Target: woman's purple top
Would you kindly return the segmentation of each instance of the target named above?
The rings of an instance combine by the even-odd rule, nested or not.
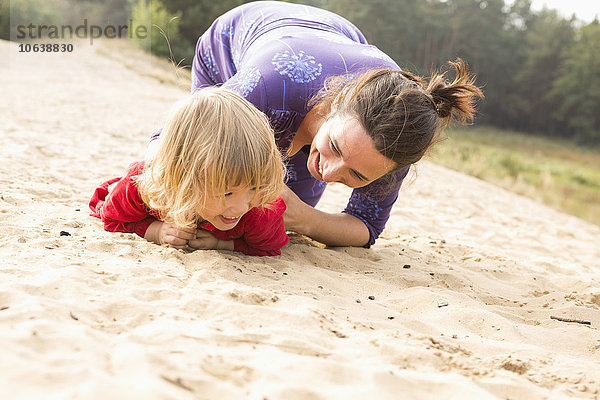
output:
[[[309,99],[319,91],[327,77],[357,73],[370,69],[387,68],[400,69],[392,59],[375,47],[368,44],[361,32],[347,20],[333,13],[313,7],[283,2],[269,1],[256,1],[234,8],[218,18],[198,40],[192,68],[192,92],[201,87],[218,85],[237,92],[266,114],[275,132],[276,143],[282,154],[286,153],[303,119],[310,109],[307,105]],[[354,189],[344,212],[362,220],[370,230],[370,240],[364,247],[369,247],[383,230],[392,206],[396,200],[401,183],[409,168],[398,172],[394,184],[380,180],[362,188]],[[313,178],[308,172],[305,153],[300,152],[288,161],[288,186],[303,200],[313,206],[318,202],[326,184]]]

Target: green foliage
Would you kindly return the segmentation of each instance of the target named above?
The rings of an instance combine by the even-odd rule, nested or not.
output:
[[[562,61],[564,51],[573,43],[574,32],[573,23],[561,18],[553,11],[543,11],[530,19],[529,25],[523,39],[525,45],[528,50],[521,59],[521,66],[515,73],[515,79],[518,85],[510,94],[511,104],[519,105],[512,111],[513,127],[528,131],[543,131],[549,133],[554,133],[558,131],[558,120],[554,114],[547,111],[557,109],[557,99],[549,94],[554,81],[559,78],[561,73],[558,67]]]
[[[0,39],[6,40],[10,40],[10,15],[9,4],[8,0],[0,0]]]
[[[560,73],[553,83],[552,95],[558,104],[557,112],[559,120],[565,123],[568,129],[580,143],[600,143],[600,24],[596,21],[581,28],[575,41],[566,51],[564,61],[560,66]]]
[[[26,26],[30,24],[37,25],[54,25],[58,26],[67,25],[75,26],[83,24],[86,19],[89,26],[93,24],[101,26],[110,24],[115,26],[126,24],[131,12],[129,0],[106,0],[102,2],[90,0],[0,0],[0,38],[10,40],[12,35],[14,40],[17,33],[16,26],[21,25]]]
[[[143,49],[151,52],[156,55],[164,57],[171,57],[171,47],[180,40],[179,30],[178,28],[181,16],[180,13],[173,14],[168,11],[159,0],[139,0],[132,6],[132,25],[131,30],[135,31],[140,27],[145,27],[150,34],[146,37],[142,37],[135,35],[133,39],[136,44]]]
[[[49,24],[56,24],[60,22],[62,13],[68,9],[68,2],[65,0],[50,0],[43,2],[32,0],[3,0],[0,6],[0,32],[2,39],[10,40],[12,33],[13,39],[16,34],[16,26],[20,24],[26,25],[31,23],[36,24],[42,23]]]

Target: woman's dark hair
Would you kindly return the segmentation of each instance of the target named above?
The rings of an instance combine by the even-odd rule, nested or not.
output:
[[[402,169],[420,160],[426,152],[437,140],[441,131],[453,120],[463,123],[472,119],[475,113],[475,101],[483,96],[481,89],[474,84],[475,76],[469,73],[463,61],[449,62],[455,69],[457,77],[449,84],[445,78],[445,73],[436,73],[427,82],[422,78],[405,71],[387,69],[371,70],[354,77],[342,76],[329,78],[324,87],[310,102],[321,115],[343,114],[356,117],[373,140],[378,151],[398,164],[396,170]]]

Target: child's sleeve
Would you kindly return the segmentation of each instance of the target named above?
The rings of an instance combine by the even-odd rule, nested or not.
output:
[[[242,237],[238,239],[234,239],[234,250],[241,252],[247,255],[264,256],[273,256],[281,254],[281,248],[287,244],[289,239],[286,233],[283,217],[286,206],[282,198],[280,197],[269,204],[269,208],[264,208],[252,210],[252,212],[245,224],[245,231]]]
[[[143,163],[134,163],[130,167],[126,176],[121,178],[115,178],[104,183],[96,189],[89,204],[92,211],[90,215],[100,218],[104,224],[104,228],[108,231],[115,232],[135,233],[143,238],[147,229],[156,219],[150,215],[146,206],[140,197],[139,192],[134,180],[134,176],[139,174],[143,169]],[[108,187],[114,183],[114,187],[109,192]]]

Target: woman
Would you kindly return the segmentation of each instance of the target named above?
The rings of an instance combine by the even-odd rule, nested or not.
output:
[[[454,63],[458,78],[448,85],[440,75],[435,77],[427,84],[419,78],[401,70],[391,58],[367,42],[361,32],[347,20],[333,13],[309,6],[273,1],[258,1],[239,6],[220,16],[198,40],[192,68],[192,91],[205,86],[221,85],[240,94],[266,114],[275,132],[277,147],[288,159],[288,189],[282,194],[288,207],[284,215],[286,228],[331,246],[371,246],[383,229],[409,166],[420,159],[441,129],[454,117],[461,120],[473,117],[473,102],[481,93],[461,62]],[[328,182],[340,182],[354,189],[343,213],[330,214],[314,209]]]

